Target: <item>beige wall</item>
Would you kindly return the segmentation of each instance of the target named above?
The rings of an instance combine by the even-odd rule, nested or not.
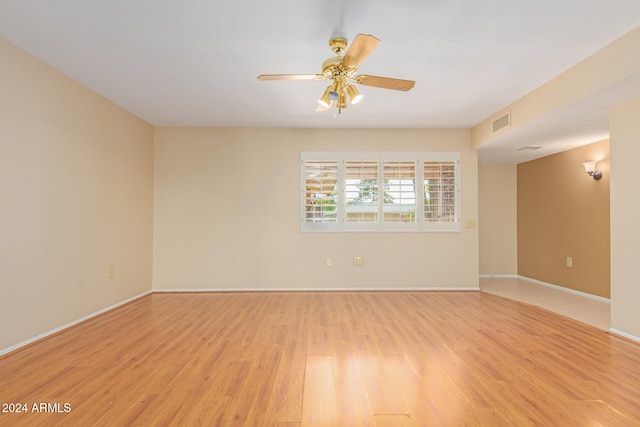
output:
[[[456,151],[461,152],[463,226],[470,219],[477,219],[477,157],[470,147],[468,130],[347,130],[188,128],[156,128],[154,162],[155,169],[154,289],[208,288],[231,289],[292,288],[478,288],[478,245],[477,228],[465,228],[458,233],[300,233],[300,152],[305,151]],[[353,256],[364,256],[364,267],[352,266]],[[326,258],[332,258],[332,267],[326,267]]]
[[[633,165],[638,157],[639,121],[638,98],[613,108],[610,117],[611,160],[610,247],[601,229],[594,231],[585,228],[584,223],[594,209],[604,216],[605,202],[590,197],[601,197],[601,194],[591,194],[580,202],[576,200],[556,218],[566,224],[567,229],[541,224],[529,226],[518,219],[518,244],[519,274],[547,282],[602,296],[610,295],[613,329],[640,341],[640,319],[637,308],[640,301],[637,265],[638,246],[637,203],[638,197],[634,197],[636,176]],[[591,96],[598,96],[603,89],[615,89],[616,85],[636,81],[640,75],[640,55],[636,54],[640,45],[640,27],[638,27],[500,111],[471,129],[472,148],[494,143],[497,147],[505,137],[521,130],[538,126],[543,118],[562,113],[563,109]],[[541,174],[532,174],[529,187],[557,191],[556,184]],[[491,122],[507,112],[511,112],[511,125],[494,133]],[[518,182],[518,215],[530,198],[521,195],[519,169]],[[542,239],[538,233],[544,235],[554,228],[564,235],[562,239],[549,235]],[[610,277],[606,278],[606,262],[600,259],[609,254]],[[574,256],[574,268],[566,268],[566,256]],[[532,239],[538,242],[525,252],[522,246]],[[581,190],[567,193],[567,200],[574,200]],[[593,192],[603,190],[605,185],[587,187]],[[592,205],[577,209],[571,208],[590,201]],[[590,272],[580,270],[585,263],[592,266]],[[578,170],[585,159],[574,159]],[[578,259],[574,255],[578,246],[583,253]],[[610,292],[603,285],[608,279]],[[635,91],[627,96],[637,98]]]
[[[636,78],[640,72],[640,55],[636,54],[640,45],[640,27],[637,27],[605,47],[534,90],[484,121],[474,126],[471,132],[472,138],[472,147],[477,148],[523,127],[535,125],[536,120],[561,110],[565,107],[596,93],[605,88],[610,87],[628,78]],[[492,121],[511,111],[511,125],[494,133]]]
[[[477,165],[476,153],[470,149],[490,141],[490,119],[470,130],[398,130],[209,129],[157,128],[155,134],[151,126],[0,39],[0,236],[0,351],[151,289],[155,289],[394,288],[476,288],[478,274],[513,274],[515,257],[547,260],[531,273],[532,278],[607,297],[602,259],[608,250],[604,236],[592,230],[560,239],[556,233],[532,252],[517,246],[514,200],[522,182],[532,188],[556,190],[559,182],[571,182],[567,200],[580,193],[588,205],[569,211],[563,219],[568,226],[557,233],[574,232],[594,211],[603,216],[601,193],[609,177],[607,161],[600,163],[606,177],[596,184],[582,170],[580,150],[562,153],[560,164],[542,166],[568,176],[547,182],[547,174],[531,173],[529,183],[518,174],[516,193],[515,165]],[[299,156],[301,151],[460,151],[462,159],[462,233],[300,233],[299,228]],[[638,270],[636,258],[640,251],[636,214],[635,161],[638,156],[640,97],[613,108],[611,119],[613,171],[611,205],[611,290],[613,330],[640,338]],[[628,55],[629,47],[639,44],[639,28],[511,106],[514,123],[505,133],[638,71],[638,56]],[[354,255],[364,256],[364,268],[351,266]],[[517,233],[533,234],[537,226],[521,227]],[[477,220],[479,229],[464,227],[468,220]],[[573,256],[574,268],[565,268],[566,256]],[[588,273],[583,267],[590,264],[597,269]],[[610,62],[621,66],[602,68]],[[557,273],[546,272],[551,264]],[[325,267],[327,257],[334,265]]]
[[[152,214],[152,158],[153,130],[151,126],[13,46],[0,39],[0,285],[0,351],[149,290],[151,286]],[[110,279],[106,278],[112,265],[114,276]]]
[[[611,325],[613,330],[629,335],[640,341],[640,228],[638,220],[640,209],[640,188],[638,184],[638,160],[640,156],[640,96],[614,107],[610,113],[611,145],[611,292],[612,299],[611,310]]]
[[[517,182],[518,271],[519,275],[602,297],[610,297],[609,216],[609,140],[602,141],[518,165]],[[603,172],[602,180],[597,181],[587,175],[581,162],[598,159],[597,168]],[[566,267],[566,257],[572,257],[574,267]]]
[[[517,191],[516,184],[517,180],[516,165],[506,164],[479,164],[478,184],[479,188],[479,263],[481,275],[517,275],[517,222],[516,218],[517,206]]]

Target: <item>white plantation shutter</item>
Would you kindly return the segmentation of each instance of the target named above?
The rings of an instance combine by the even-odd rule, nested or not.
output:
[[[302,231],[461,231],[459,208],[460,200],[459,153],[332,153],[306,152],[302,155]]]
[[[338,204],[338,160],[307,160],[302,162],[303,174],[303,223],[330,224],[337,224]]]
[[[383,165],[384,201],[384,222],[399,223],[411,223],[416,222],[416,161],[385,161]]]
[[[430,162],[424,164],[424,185],[425,189],[424,218],[424,222],[449,222],[455,218],[455,195],[454,172],[454,165],[448,162]]]
[[[379,164],[377,160],[361,161],[352,161],[348,160],[344,162],[345,166],[345,222],[358,223],[378,223],[380,202],[379,195]]]
[[[423,211],[422,218],[427,227],[444,231],[460,231],[459,198],[459,153],[442,153],[438,156],[431,153],[423,155]]]

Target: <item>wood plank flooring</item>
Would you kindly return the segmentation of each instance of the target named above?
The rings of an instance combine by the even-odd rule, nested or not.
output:
[[[529,279],[517,277],[481,277],[479,283],[481,291],[538,306],[606,331],[611,327],[611,305],[610,301],[587,295],[571,293],[570,289],[548,286]]]
[[[231,293],[153,294],[0,359],[0,403],[6,411],[11,404],[27,404],[27,412],[0,413],[1,426],[129,426],[133,425],[248,426],[640,426],[640,346],[540,308],[481,292],[285,292],[281,293]]]

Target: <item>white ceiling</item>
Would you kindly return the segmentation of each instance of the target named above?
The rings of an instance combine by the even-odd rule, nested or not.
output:
[[[640,0],[396,0],[238,0],[234,1],[192,0],[0,0],[0,36],[156,126],[195,126],[345,128],[470,128],[640,24]],[[327,81],[257,81],[256,75],[272,73],[319,73],[322,62],[333,55],[327,44],[331,35],[343,35],[351,41],[357,33],[373,34],[382,40],[379,46],[360,68],[359,73],[416,80],[416,87],[408,93],[360,86],[364,99],[335,119],[330,112],[315,113],[316,103]],[[637,80],[631,86],[615,88],[615,93],[602,93],[548,118],[534,129],[517,131],[480,152],[481,161],[523,161],[608,136],[607,108],[614,101],[640,89]],[[544,149],[531,153],[514,152],[523,145],[544,145]]]

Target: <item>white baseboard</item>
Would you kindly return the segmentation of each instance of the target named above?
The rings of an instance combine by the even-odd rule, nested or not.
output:
[[[590,294],[564,287],[544,282],[523,276],[497,275],[481,275],[481,277],[501,277],[516,278],[540,285],[552,288],[561,291],[587,298],[611,304],[611,299]],[[613,328],[608,328],[608,333],[636,342],[640,343],[640,337],[635,336]]]
[[[200,293],[227,292],[311,292],[346,291],[350,292],[365,291],[480,291],[479,287],[464,287],[460,288],[438,287],[404,287],[402,288],[239,288],[187,288],[165,289],[154,289],[135,296],[95,312],[76,320],[41,334],[4,349],[0,349],[0,356],[4,355],[52,335],[111,310],[152,293]]]
[[[583,292],[561,286],[556,285],[548,283],[534,279],[523,276],[518,276],[518,278],[534,283],[572,294],[602,302],[610,303],[610,299],[603,297]]]
[[[519,278],[519,276],[515,274],[480,274],[479,278]]]
[[[123,305],[152,293],[151,290],[138,295],[137,295],[90,314],[71,322],[36,336],[4,349],[0,349],[0,356],[7,354],[28,345],[64,330],[78,324]]]
[[[603,302],[610,303],[610,299],[603,297],[579,291],[565,287],[556,285],[531,278],[525,276],[515,275],[480,275],[481,278],[512,278],[519,279],[557,290],[579,296]]]
[[[480,287],[463,287],[459,288],[443,287],[404,287],[400,288],[364,287],[346,287],[344,288],[184,288],[162,289],[154,289],[153,293],[196,293],[200,292],[204,293],[227,292],[337,292],[344,291],[348,292],[367,291],[373,292],[378,291],[390,292],[395,291],[479,291]]]
[[[608,331],[609,333],[640,343],[640,337],[637,337],[618,330],[611,327]]]

